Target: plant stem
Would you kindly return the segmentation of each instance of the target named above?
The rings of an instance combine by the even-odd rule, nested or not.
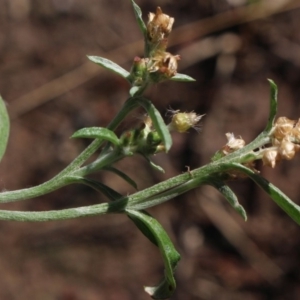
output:
[[[72,176],[87,159],[97,151],[103,142],[103,139],[96,139],[63,170],[57,175],[48,181],[37,186],[29,188],[17,190],[18,191],[9,191],[0,193],[0,203],[12,202],[15,201],[24,200],[40,196],[49,193],[62,187],[70,184],[74,182],[71,178],[67,178]],[[122,108],[108,126],[107,128],[111,130],[115,130],[128,113],[137,107],[138,103],[135,98],[129,98],[124,104]],[[88,170],[88,167],[85,167],[84,170]]]

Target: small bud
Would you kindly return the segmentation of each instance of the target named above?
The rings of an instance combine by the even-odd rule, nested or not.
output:
[[[197,131],[197,125],[201,119],[204,115],[198,115],[194,112],[186,113],[181,113],[178,111],[170,111],[172,115],[173,114],[171,122],[168,126],[170,130],[174,130],[181,133],[188,131],[191,128],[195,128]]]
[[[280,161],[280,156],[277,149],[266,149],[268,150],[264,151],[262,159],[263,163],[263,165],[269,166],[273,168],[276,166],[276,162]]]
[[[234,134],[232,133],[226,133],[226,136],[228,141],[226,145],[222,148],[222,151],[224,155],[227,155],[231,153],[244,147],[245,145],[245,141],[241,138],[235,138]]]
[[[171,32],[174,21],[174,19],[167,15],[163,13],[160,7],[157,7],[155,15],[154,13],[149,13],[148,20],[147,28],[148,38],[150,42],[151,43],[156,44],[168,37],[169,33]]]
[[[159,134],[157,133],[159,132],[154,131],[152,132],[150,132],[147,136],[146,140],[148,145],[151,146],[157,146],[162,143],[162,140]]]
[[[132,86],[141,86],[144,82],[147,72],[147,65],[149,61],[149,59],[145,58],[141,58],[137,56],[134,59],[131,69],[129,79],[132,84]]]

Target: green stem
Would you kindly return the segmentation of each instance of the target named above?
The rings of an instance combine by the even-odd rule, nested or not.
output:
[[[33,211],[29,212],[15,211],[10,211],[0,210],[0,220],[13,221],[29,221],[40,222],[45,221],[64,220],[68,219],[84,217],[97,215],[101,215],[114,212],[110,208],[112,204],[104,203],[103,204],[91,205],[91,206],[75,208],[66,209],[55,211],[51,211],[37,212]]]
[[[103,142],[103,139],[95,139],[88,147],[63,170],[57,175],[53,178],[46,182],[34,187],[30,188],[22,189],[15,191],[9,191],[0,193],[0,203],[13,202],[13,201],[24,200],[40,196],[49,193],[62,187],[70,184],[75,182],[71,179],[67,177],[72,177],[74,172],[76,172],[81,165],[93,154],[97,151]],[[138,106],[138,103],[135,98],[129,98],[124,104],[122,108],[116,116],[110,123],[107,128],[111,130],[115,130],[128,113]],[[84,170],[87,171],[87,167],[84,168]]]
[[[114,163],[127,156],[122,153],[121,149],[117,148],[112,151],[106,152],[107,153],[102,153],[100,157],[90,164],[72,172],[72,176],[79,176],[83,177],[87,175],[102,169],[105,167],[111,166]]]
[[[213,174],[220,174],[232,169],[232,163],[242,163],[248,160],[250,155],[254,154],[253,150],[261,147],[270,142],[269,136],[265,132],[260,135],[252,142],[243,148],[235,152],[216,161],[199,168],[183,174],[176,176],[158,184],[109,204],[103,205],[90,206],[64,210],[60,211],[40,212],[26,212],[0,211],[0,219],[6,220],[35,221],[40,221],[66,219],[89,216],[99,214],[122,212],[126,209],[144,209],[165,202],[202,184]],[[60,181],[60,184],[64,183],[64,185],[71,183],[72,178],[65,177],[64,180],[69,180],[69,182]],[[81,168],[76,175],[82,175],[80,170],[84,170],[83,173],[87,172],[87,169]],[[7,193],[21,193],[22,191],[10,192]],[[35,187],[34,190],[37,191],[39,187]],[[41,193],[44,194],[45,186]],[[25,197],[28,198],[28,191]],[[95,170],[94,167],[89,170]],[[2,193],[1,196],[6,193]]]

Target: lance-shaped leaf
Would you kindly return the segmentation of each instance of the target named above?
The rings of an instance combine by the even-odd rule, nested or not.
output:
[[[144,37],[146,37],[147,33],[147,29],[145,24],[142,18],[142,12],[139,6],[132,0],[131,0],[133,7],[136,19],[138,23],[138,25]]]
[[[114,132],[106,128],[96,127],[91,127],[87,128],[83,128],[75,132],[71,137],[72,138],[91,138],[95,139],[100,138],[104,140],[106,140],[117,146],[120,143],[118,138]]]
[[[235,194],[228,185],[226,185],[223,181],[218,179],[219,178],[213,178],[207,182],[209,184],[216,188],[225,198],[229,203],[236,211],[236,212],[240,214],[242,218],[243,218],[246,222],[247,218],[246,212],[242,205],[239,204],[237,196]]]
[[[96,56],[87,56],[89,60],[107,69],[116,73],[126,79],[127,79],[130,74],[129,72],[117,64],[108,59]]]
[[[178,263],[180,259],[180,254],[176,250],[168,235],[159,222],[146,212],[131,210],[126,210],[129,216],[143,233],[156,245],[157,245],[163,257],[165,268],[165,277],[159,285],[155,287],[145,287],[146,292],[154,299],[166,299],[170,297],[173,293],[176,287],[176,284],[174,276],[174,272]]]
[[[116,191],[105,185],[95,180],[81,177],[70,176],[69,179],[71,181],[74,183],[81,183],[90,187],[96,190],[97,191],[101,192],[111,201],[119,200],[119,199],[123,198],[123,195],[122,195]]]
[[[266,132],[270,132],[274,124],[275,119],[277,112],[277,98],[278,92],[277,85],[270,79],[268,79],[268,80],[270,84],[270,110],[268,122],[266,127],[264,131]]]
[[[132,186],[136,189],[137,189],[137,185],[136,182],[127,175],[121,171],[115,168],[110,166],[111,167],[106,167],[102,169],[105,170],[106,170],[114,173],[122,178]]]
[[[167,153],[170,149],[172,145],[172,139],[169,130],[164,121],[161,115],[157,109],[155,107],[148,99],[144,98],[137,98],[137,100],[144,108],[147,112],[151,119],[155,128],[161,137],[165,147]]]
[[[1,96],[0,97],[0,162],[6,150],[9,134],[10,124],[9,117],[7,111],[6,106]]]
[[[248,176],[250,178],[259,186],[283,209],[294,221],[300,225],[300,206],[295,203],[288,197],[279,189],[267,180],[250,169],[240,164],[235,163],[231,163],[232,167],[242,172]]]
[[[173,81],[188,82],[192,82],[196,81],[195,79],[187,75],[178,73],[174,76],[170,78],[172,79],[169,79]]]

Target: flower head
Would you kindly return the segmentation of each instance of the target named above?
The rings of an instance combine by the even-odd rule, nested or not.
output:
[[[170,110],[169,112],[172,114],[172,118],[171,122],[168,126],[170,130],[174,130],[181,133],[188,131],[191,128],[198,129],[197,125],[201,119],[204,115],[198,115],[194,112],[185,113],[177,111]]]
[[[151,75],[151,77],[154,82],[158,82],[165,79],[168,79],[176,75],[177,71],[178,64],[177,61],[181,59],[179,55],[173,55],[167,52],[157,52],[155,56],[152,59],[152,65],[150,65],[149,69],[148,69],[150,73],[156,73]]]
[[[148,38],[149,42],[156,44],[167,38],[172,29],[173,24],[175,19],[163,13],[160,7],[157,7],[155,15],[154,13],[149,13],[148,20],[147,28]]]
[[[275,164],[281,160],[281,158],[277,149],[266,149],[263,154],[262,161],[263,161],[263,165],[269,166],[273,168],[277,165]]]
[[[227,155],[231,153],[244,147],[245,145],[245,141],[240,137],[241,138],[236,138],[233,133],[226,133],[226,136],[228,141],[226,145],[222,148],[222,151],[224,155]]]

